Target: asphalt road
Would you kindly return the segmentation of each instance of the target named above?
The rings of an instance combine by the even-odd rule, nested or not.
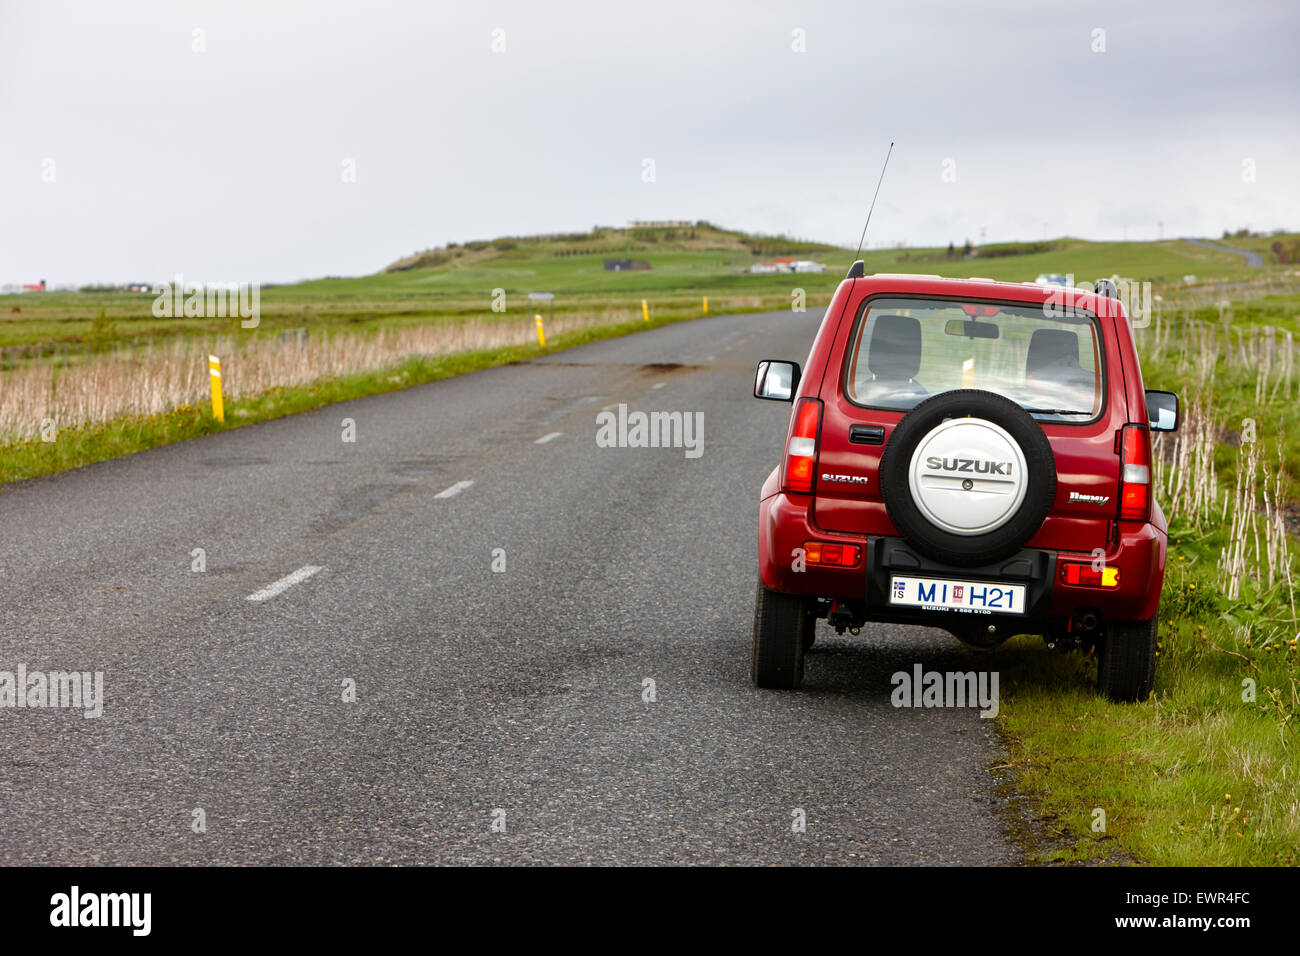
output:
[[[1237,249],[1203,240],[1191,238],[1183,238],[1183,241],[1206,248],[1218,251],[1230,253],[1243,257],[1245,261],[1245,265],[1250,268],[1261,268],[1263,264],[1263,257],[1260,253],[1248,250]]]
[[[758,691],[749,682],[758,488],[779,455],[790,406],[748,398],[756,359],[807,356],[819,313],[718,316],[200,439],[0,489],[0,669],[103,671],[105,703],[100,719],[65,710],[0,709],[0,863],[205,863],[1016,863],[989,767],[1001,758],[993,727],[973,710],[892,708],[890,674],[919,662],[929,669],[971,669],[970,655],[939,631],[873,627],[855,639],[821,628],[802,692]],[[703,412],[703,451],[596,447],[597,412],[620,402],[635,410]],[[247,598],[304,566],[321,569],[265,601]],[[356,443],[342,442],[342,419],[355,420]],[[192,571],[194,548],[206,551],[206,572]],[[505,549],[505,572],[491,570],[496,548]],[[793,832],[794,810],[806,813],[806,832]],[[344,681],[356,681],[356,702],[344,702]],[[653,679],[656,701],[643,701],[644,679]]]

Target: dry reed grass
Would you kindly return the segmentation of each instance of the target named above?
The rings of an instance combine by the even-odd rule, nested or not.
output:
[[[1235,601],[1242,596],[1242,581],[1251,578],[1266,592],[1282,585],[1292,628],[1296,623],[1290,549],[1285,517],[1288,486],[1280,442],[1276,466],[1270,466],[1264,443],[1256,431],[1267,409],[1300,401],[1300,376],[1296,376],[1296,344],[1292,332],[1267,326],[1233,326],[1230,306],[1223,306],[1220,323],[1191,321],[1185,312],[1169,321],[1161,319],[1137,333],[1138,348],[1145,365],[1171,369],[1185,396],[1179,433],[1157,434],[1153,443],[1155,471],[1154,487],[1170,520],[1181,519],[1198,529],[1223,528],[1228,539],[1219,556],[1220,583],[1225,597]],[[1256,416],[1242,420],[1240,430],[1228,431],[1227,412],[1216,406],[1222,389],[1253,394]],[[1232,435],[1238,448],[1231,488],[1221,488],[1214,462],[1221,437]]]
[[[415,357],[436,357],[467,351],[501,348],[536,341],[532,320],[483,318],[435,324],[382,329],[377,332],[321,334],[298,337],[264,336],[240,340],[230,337],[178,339],[148,352],[99,353],[60,368],[52,362],[23,366],[0,374],[0,445],[38,438],[44,420],[52,419],[59,428],[103,424],[127,416],[149,416],[204,402],[209,395],[208,354],[216,354],[222,361],[224,396],[234,400],[250,398],[274,388],[306,385],[317,380],[383,370]],[[547,323],[547,335],[630,321],[636,316],[632,310],[610,308],[599,314],[560,316]]]

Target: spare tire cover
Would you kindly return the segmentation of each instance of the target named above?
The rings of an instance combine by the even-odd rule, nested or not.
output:
[[[942,392],[911,409],[894,429],[880,461],[880,488],[891,520],[908,543],[927,556],[955,566],[986,565],[1016,552],[1038,531],[1055,497],[1057,476],[1054,455],[1043,429],[1023,408],[1003,396],[983,390],[965,389]]]

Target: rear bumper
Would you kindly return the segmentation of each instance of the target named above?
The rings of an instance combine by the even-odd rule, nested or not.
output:
[[[996,619],[1044,624],[1087,610],[1096,611],[1103,620],[1145,620],[1156,614],[1164,575],[1167,546],[1167,536],[1152,523],[1120,522],[1115,546],[1105,556],[1105,565],[1119,569],[1119,587],[1109,588],[1068,585],[1061,578],[1061,561],[1093,561],[1092,553],[1027,548],[1002,561],[979,568],[951,566],[920,555],[899,537],[844,534],[822,530],[813,520],[811,496],[775,492],[760,502],[759,539],[760,580],[769,589],[865,606],[867,620],[924,623],[939,627]],[[894,573],[919,573],[935,578],[1004,580],[1026,585],[1026,615],[977,615],[906,609],[888,603],[890,580]],[[855,545],[861,550],[855,567],[799,566],[796,553],[808,540]]]
[[[1009,626],[1014,622],[1046,623],[1050,615],[1050,606],[1055,579],[1056,552],[1026,548],[1003,560],[979,567],[957,567],[925,557],[912,549],[900,538],[870,536],[867,540],[866,603],[870,619],[962,627],[990,623]],[[895,574],[921,576],[938,580],[951,579],[962,581],[994,581],[1025,586],[1025,613],[1009,615],[992,612],[946,612],[894,605],[889,600],[890,585]]]

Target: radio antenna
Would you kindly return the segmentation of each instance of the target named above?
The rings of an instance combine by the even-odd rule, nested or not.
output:
[[[857,250],[855,254],[855,261],[860,256],[862,247],[870,220],[888,162],[891,154],[894,143],[891,141],[881,172],[862,233]]]

